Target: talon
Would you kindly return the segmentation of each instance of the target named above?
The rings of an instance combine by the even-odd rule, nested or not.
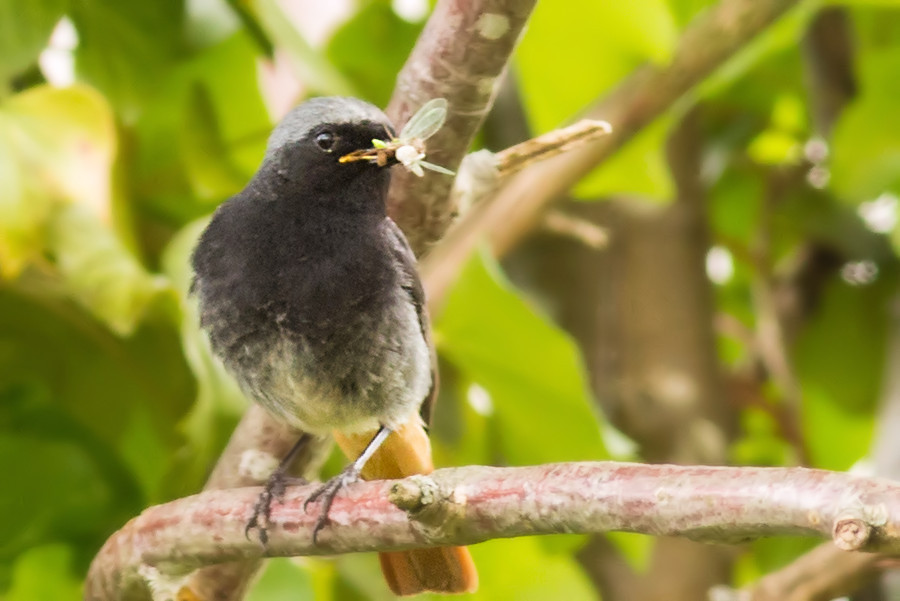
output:
[[[250,541],[250,531],[254,529],[258,530],[260,542],[265,546],[268,540],[267,527],[271,513],[271,505],[273,498],[272,492],[275,485],[273,476],[260,494],[256,503],[252,514],[245,528],[245,535]]]
[[[254,529],[258,530],[260,542],[265,546],[268,541],[267,527],[271,516],[271,506],[273,501],[283,502],[287,484],[295,482],[306,484],[305,480],[298,478],[289,478],[280,472],[275,472],[271,477],[260,494],[254,507],[254,511],[245,528],[245,537],[250,540],[250,531]]]
[[[304,501],[303,507],[305,513],[309,504],[316,501],[321,497],[322,499],[322,506],[314,527],[312,538],[314,544],[317,544],[318,533],[324,528],[328,520],[328,514],[335,498],[340,490],[346,485],[354,482],[359,479],[359,470],[352,465],[341,473],[331,479],[316,490]]]

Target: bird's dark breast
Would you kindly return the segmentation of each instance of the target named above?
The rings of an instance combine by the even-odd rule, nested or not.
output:
[[[336,427],[365,430],[379,423],[403,420],[416,411],[431,384],[428,355],[415,312],[402,289],[379,225],[383,217],[294,215],[250,211],[238,202],[220,210],[195,251],[196,286],[200,304],[201,325],[208,333],[213,349],[249,396],[295,427],[317,432]]]

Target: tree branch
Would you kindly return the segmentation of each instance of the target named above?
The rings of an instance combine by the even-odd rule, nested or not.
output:
[[[638,70],[582,117],[607,120],[613,127],[612,133],[573,151],[534,165],[514,177],[490,200],[477,204],[423,260],[423,271],[435,270],[440,265],[440,279],[435,278],[427,293],[441,299],[472,251],[485,237],[489,237],[495,252],[502,257],[539,223],[544,209],[595,167],[606,160],[732,55],[743,45],[797,3],[799,0],[725,0],[709,11],[704,13],[685,31],[671,60],[664,66],[648,65]]]
[[[438,97],[447,98],[450,111],[445,124],[428,142],[429,160],[453,170],[458,167],[490,108],[504,69],[537,0],[440,0],[398,78],[393,96],[386,112],[399,127],[427,100]],[[420,254],[443,235],[456,212],[450,193],[454,178],[434,176],[418,178],[403,170],[395,170],[389,201],[389,213],[403,230],[415,252]]]
[[[317,545],[311,541],[319,507],[305,513],[303,503],[315,486],[290,487],[283,503],[273,507],[267,552],[244,535],[244,528],[261,489],[257,487],[207,492],[148,509],[108,540],[92,564],[85,595],[88,600],[130,598],[122,592],[139,588],[146,573],[158,573],[161,578],[175,578],[204,565],[269,556],[319,555],[443,545],[468,545],[496,538],[565,532],[582,533],[621,530],[657,535],[676,535],[701,541],[733,543],[778,534],[831,536],[841,548],[900,553],[900,483],[806,468],[743,468],[631,464],[612,462],[584,462],[516,468],[471,467],[439,470],[428,476],[417,476],[398,481],[359,482],[346,488],[334,501],[326,529],[319,534]]]

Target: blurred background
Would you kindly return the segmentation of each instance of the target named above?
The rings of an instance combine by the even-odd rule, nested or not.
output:
[[[501,262],[482,251],[468,263],[434,320],[443,382],[433,433],[437,465],[522,465],[559,461],[617,459],[662,462],[819,467],[900,476],[900,326],[897,322],[900,169],[900,1],[849,0],[842,2],[801,2],[583,181]],[[244,185],[258,166],[272,125],[295,103],[313,94],[350,94],[382,106],[432,7],[426,0],[152,0],[0,0],[0,599],[78,599],[87,565],[106,537],[143,508],[198,491],[247,404],[203,347],[187,298],[191,246],[213,208]],[[706,0],[567,1],[538,4],[476,146],[497,150],[565,124],[645,63],[665,67],[685,29],[717,2]],[[566,535],[493,541],[472,547],[481,575],[480,599],[702,599],[711,585],[749,586],[816,546],[820,541],[781,537],[727,548],[615,533],[594,537]],[[249,599],[390,599],[372,553],[331,559],[272,560]],[[855,585],[857,600],[900,599],[889,581]]]

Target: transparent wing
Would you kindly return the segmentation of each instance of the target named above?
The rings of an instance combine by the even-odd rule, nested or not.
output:
[[[452,176],[456,173],[439,165],[422,160],[417,163],[426,169],[443,174]]]
[[[426,140],[437,132],[442,126],[446,119],[448,104],[447,100],[443,98],[436,98],[428,101],[412,116],[403,128],[399,135],[399,139],[404,140],[416,139]]]

